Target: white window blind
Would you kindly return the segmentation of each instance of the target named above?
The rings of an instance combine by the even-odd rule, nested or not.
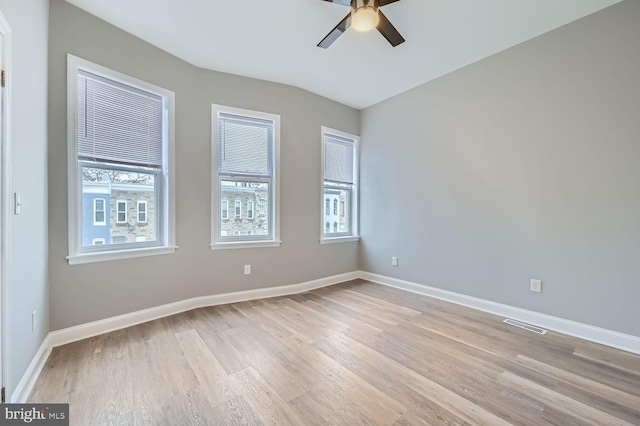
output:
[[[82,70],[78,70],[78,115],[77,124],[78,158],[84,160],[124,164],[157,168],[161,168],[163,160],[163,102],[162,97]]]
[[[353,142],[348,139],[333,135],[325,134],[325,144],[324,179],[329,181],[350,184],[354,184],[354,175],[353,171],[354,161],[353,152],[354,154]]]
[[[270,149],[272,145],[273,136],[272,131],[274,122],[267,120],[239,116],[226,113],[220,113],[218,123],[218,141],[219,147],[218,163],[220,173],[239,174],[245,174],[269,176],[272,170],[272,165]]]

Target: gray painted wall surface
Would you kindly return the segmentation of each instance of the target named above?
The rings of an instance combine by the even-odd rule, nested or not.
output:
[[[640,47],[640,2],[628,0],[364,110],[362,114],[361,193],[361,269],[640,336],[640,190]],[[531,277],[543,279],[543,292],[538,294],[528,291]],[[391,267],[390,256],[399,256],[399,267]]]
[[[10,365],[6,386],[10,397],[49,330],[49,301],[47,283],[47,151],[47,84],[48,0],[17,1],[13,0],[0,0],[0,8],[11,26],[13,40],[12,53],[12,70],[8,80],[12,96],[11,115],[11,191],[22,193],[22,214],[18,216],[11,215],[10,278],[10,343],[9,347]],[[31,317],[33,310],[37,311],[36,329],[32,332]]]
[[[52,0],[50,6],[49,107],[49,195],[51,329],[55,330],[100,319],[198,296],[297,283],[357,270],[357,243],[320,245],[320,128],[324,125],[352,133],[359,133],[359,112],[355,110],[297,88],[196,68],[60,0]],[[67,262],[66,97],[66,56],[67,52],[174,91],[176,96],[176,142],[177,254],[71,266]],[[281,115],[281,248],[210,251],[210,112],[212,103],[273,113]],[[243,264],[252,264],[252,275],[243,275]]]

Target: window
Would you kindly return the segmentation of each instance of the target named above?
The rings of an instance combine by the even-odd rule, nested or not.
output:
[[[106,225],[105,206],[105,199],[101,198],[97,198],[93,200],[93,219],[94,217],[93,224],[96,225]],[[93,245],[97,245],[95,243],[96,239],[93,240]],[[104,239],[103,242],[104,244]]]
[[[118,200],[116,204],[117,205],[116,214],[116,222],[120,224],[125,223],[127,223],[127,201],[125,200]]]
[[[221,209],[221,219],[228,219],[228,204],[229,206],[228,200],[222,200]]]
[[[322,220],[324,227],[324,232],[321,236],[321,243],[358,240],[358,167],[359,137],[328,128],[322,126],[322,168],[323,172],[322,183],[323,187],[324,213]]]
[[[92,245],[104,245],[105,243],[105,239],[103,238],[94,238],[92,241]]]
[[[137,203],[137,222],[140,223],[147,223],[147,201],[143,200],[139,200]],[[142,240],[140,241],[144,241],[146,240]]]
[[[69,264],[75,264],[174,252],[174,220],[172,158],[174,141],[173,122],[173,110],[174,96],[172,92],[68,54],[67,94],[68,136]],[[145,229],[146,241],[136,241],[137,223],[148,223],[154,225]],[[100,233],[103,244],[93,245],[96,235],[91,223],[106,225]],[[131,238],[122,237],[124,223],[128,225]],[[93,218],[85,213],[93,207]],[[139,197],[146,200],[132,205]]]
[[[237,220],[232,222],[223,221],[225,215],[212,215],[212,248],[279,246],[279,194],[278,173],[280,118],[276,115],[221,106],[212,105],[212,205],[216,207],[213,212],[223,209],[225,199],[235,200],[233,206],[235,219],[242,219],[244,203],[246,207],[246,219],[252,219],[241,224],[242,232],[235,232],[234,228],[240,225]],[[256,214],[256,201],[258,206],[258,214]]]

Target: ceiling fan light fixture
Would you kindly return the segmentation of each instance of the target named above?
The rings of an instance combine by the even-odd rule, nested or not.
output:
[[[359,31],[367,31],[371,30],[377,26],[379,21],[378,10],[371,6],[363,6],[353,11],[351,19],[351,23],[354,28]]]

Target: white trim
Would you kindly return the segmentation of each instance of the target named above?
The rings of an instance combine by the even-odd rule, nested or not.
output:
[[[353,183],[350,188],[344,188],[340,187],[335,189],[346,190],[349,194],[349,202],[345,209],[348,216],[349,232],[343,232],[336,236],[336,233],[326,232],[326,222],[324,213],[320,215],[320,240],[321,244],[341,241],[325,241],[337,238],[355,238],[359,239],[359,174],[360,136],[352,134],[324,126],[321,126],[321,174],[320,179],[321,191],[321,212],[326,213],[326,204],[325,189],[330,186],[325,187],[324,177],[325,163],[325,135],[331,135],[352,140],[354,152],[353,159]],[[330,202],[329,209],[330,214],[333,210],[333,206]],[[338,216],[340,212],[340,206],[338,206]],[[331,227],[334,224],[330,223]],[[344,241],[350,241],[345,239]]]
[[[106,218],[107,214],[106,205],[106,199],[104,198],[94,198],[93,201],[93,225],[96,226],[105,226],[106,224]],[[104,221],[96,221],[96,213],[100,210],[97,210],[96,206],[96,202],[99,200],[102,201],[103,208],[102,209],[103,217]]]
[[[236,242],[226,242],[209,244],[212,250],[238,249],[256,248],[260,248],[279,247],[282,242],[280,241],[240,241]]]
[[[3,36],[2,65],[6,73],[6,86],[4,90],[2,110],[2,133],[0,137],[0,165],[1,169],[0,184],[0,218],[2,230],[0,237],[0,323],[2,340],[0,342],[0,385],[7,387],[7,391],[11,392],[10,386],[11,380],[11,356],[10,349],[11,317],[10,313],[11,307],[10,303],[11,291],[11,275],[10,271],[11,259],[12,204],[11,187],[11,120],[12,68],[12,30],[2,11],[0,11],[0,32]]]
[[[8,402],[13,403],[25,403],[29,396],[53,348],[51,344],[51,333],[49,333],[43,341],[20,381],[17,385]]]
[[[69,265],[99,261],[121,259],[158,254],[168,254],[175,251],[175,172],[174,168],[175,142],[175,93],[169,90],[72,55],[67,53],[67,156],[68,250]],[[114,81],[160,95],[163,99],[164,107],[163,126],[166,130],[163,141],[163,170],[157,175],[163,196],[156,205],[155,216],[157,224],[160,217],[164,227],[158,225],[162,240],[158,239],[160,245],[152,248],[126,249],[121,250],[110,245],[105,245],[105,251],[98,253],[82,253],[83,245],[81,239],[82,190],[80,169],[77,156],[77,134],[76,129],[77,113],[77,76],[79,69],[86,70]],[[122,224],[129,222],[118,222],[116,202],[115,223]],[[129,207],[127,203],[127,218]]]
[[[147,247],[131,249],[126,249],[114,251],[108,251],[88,253],[84,253],[67,257],[69,265],[74,265],[98,262],[118,260],[141,257],[169,254],[174,254],[178,246],[161,246],[159,247]]]
[[[144,223],[144,224],[148,223],[148,201],[146,200],[137,200],[136,203],[136,222],[139,223]],[[142,204],[145,206],[144,213],[145,220],[143,221],[140,220],[140,205]]]
[[[117,200],[116,201],[116,212],[115,210],[116,218],[116,223],[119,224],[123,224],[128,223],[128,203],[126,199],[119,199]],[[120,212],[119,206],[123,204],[124,204],[124,211],[121,213],[124,213],[124,220],[121,221],[119,216]]]
[[[352,242],[356,242],[360,240],[360,237],[356,236],[349,236],[345,237],[330,237],[324,238],[319,240],[320,244],[331,244],[335,243]]]
[[[352,280],[357,278],[359,272],[350,272],[296,284],[227,293],[193,298],[109,318],[56,331],[49,333],[49,343],[51,347],[56,347],[98,335],[110,332],[187,311],[199,308],[288,295],[296,294]]]
[[[220,180],[235,180],[251,182],[265,183],[269,184],[268,221],[271,231],[268,236],[269,239],[242,240],[238,243],[244,243],[243,247],[272,247],[280,245],[280,142],[281,135],[280,126],[280,115],[276,114],[250,110],[220,105],[212,104],[211,109],[211,236],[211,249],[237,248],[234,239],[221,238],[222,219],[217,215],[221,213],[222,190]],[[256,118],[273,122],[272,168],[270,177],[258,177],[252,178],[245,174],[234,176],[227,174],[220,176],[219,171],[217,154],[218,150],[218,119],[220,112],[250,118]],[[234,211],[232,216],[228,211],[228,219],[234,219],[242,218],[242,211],[239,217],[235,215],[235,202],[233,205]],[[229,201],[229,211],[232,205]],[[255,207],[254,203],[254,219],[255,217]]]
[[[514,319],[561,333],[636,354],[640,354],[640,336],[634,336],[590,325],[495,302],[437,288],[359,270],[358,277],[362,279],[419,294],[443,300],[493,314]]]
[[[510,306],[415,283],[362,271],[355,271],[296,284],[198,297],[142,310],[51,332],[46,337],[19,383],[11,398],[11,402],[22,403],[27,400],[52,348],[176,314],[198,308],[296,294],[357,279],[362,279],[403,290],[443,300],[487,312],[516,319],[562,333],[636,354],[640,354],[640,337],[625,334]]]

